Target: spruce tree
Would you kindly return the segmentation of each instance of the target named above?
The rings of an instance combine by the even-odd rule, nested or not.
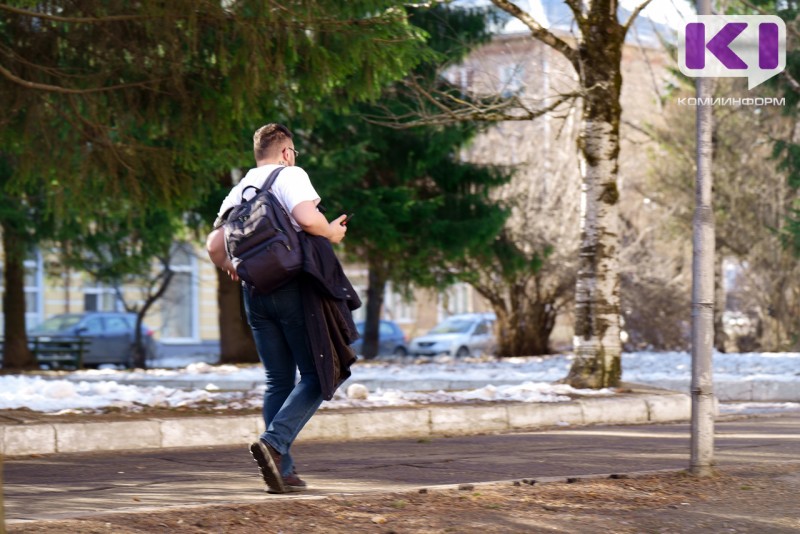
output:
[[[0,110],[0,159],[3,206],[0,215],[6,253],[6,289],[19,285],[8,277],[20,273],[25,252],[53,234],[45,234],[39,225],[17,231],[21,219],[31,216],[31,206],[36,206],[39,218],[63,217],[77,209],[86,225],[103,216],[98,199],[118,200],[118,207],[144,205],[180,213],[214,188],[216,178],[242,162],[252,131],[263,123],[300,112],[323,100],[339,105],[380,92],[383,83],[403,75],[417,60],[417,44],[423,35],[390,0],[303,0],[282,6],[262,0],[217,1],[211,0],[142,1],[134,3],[121,0],[56,1],[0,3],[0,91],[5,105]],[[24,300],[8,292],[4,298],[5,342],[4,368],[17,368],[33,365],[25,339]]]
[[[363,355],[371,359],[377,354],[379,322],[387,280],[403,288],[409,285],[443,287],[455,281],[455,274],[446,267],[462,255],[488,246],[501,229],[508,213],[491,199],[491,189],[509,180],[509,175],[501,169],[480,166],[462,161],[458,152],[478,133],[475,123],[464,123],[447,126],[425,126],[409,129],[393,129],[371,123],[367,118],[387,112],[398,112],[410,105],[400,82],[387,90],[377,102],[352,107],[348,113],[326,112],[314,125],[305,140],[308,163],[302,164],[311,174],[332,216],[352,212],[356,214],[347,229],[346,249],[349,259],[367,264],[368,275]],[[491,20],[483,10],[438,6],[431,9],[411,9],[410,22],[429,34],[430,59],[420,64],[406,80],[453,95],[461,91],[438,75],[443,58],[455,62],[490,36],[486,26]]]

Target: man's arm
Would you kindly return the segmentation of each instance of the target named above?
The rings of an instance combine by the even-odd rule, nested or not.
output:
[[[329,223],[325,216],[317,210],[314,201],[303,201],[296,205],[292,211],[293,217],[302,228],[306,232],[313,235],[323,236],[333,243],[339,243],[344,239],[347,227],[341,223],[346,217],[346,215],[342,215]]]
[[[238,281],[238,276],[229,258],[225,249],[224,231],[221,227],[212,231],[208,236],[206,242],[206,247],[210,258],[214,265],[226,272],[234,281]]]

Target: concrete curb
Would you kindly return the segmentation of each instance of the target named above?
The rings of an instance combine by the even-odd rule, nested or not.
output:
[[[470,435],[495,432],[532,430],[556,425],[632,424],[690,420],[691,402],[689,395],[671,392],[660,394],[628,394],[618,397],[587,398],[560,403],[469,405],[444,405],[397,409],[343,412],[322,410],[315,415],[299,435],[299,440],[338,441],[416,437],[421,438],[438,435]],[[193,417],[145,420],[128,422],[44,423],[0,426],[0,453],[6,456],[141,449],[232,445],[250,442],[264,430],[261,416]]]
[[[716,399],[721,402],[800,402],[800,379],[774,380],[750,379],[733,381],[717,381],[713,383],[713,392]],[[637,380],[637,384],[644,384],[681,392],[689,393],[691,380],[687,379],[664,379],[657,382],[652,382]]]

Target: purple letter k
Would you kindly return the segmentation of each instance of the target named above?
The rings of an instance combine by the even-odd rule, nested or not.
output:
[[[705,51],[706,47],[727,69],[735,70],[748,69],[747,64],[728,47],[732,41],[747,28],[747,23],[727,23],[705,46],[704,23],[689,23],[686,28],[686,67],[692,69],[701,69],[705,67]]]

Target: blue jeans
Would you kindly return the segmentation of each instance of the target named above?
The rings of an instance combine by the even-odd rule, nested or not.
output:
[[[293,471],[294,463],[290,454],[290,447],[298,434],[322,403],[321,387],[308,340],[299,282],[297,278],[269,294],[250,295],[249,289],[244,290],[244,303],[249,325],[253,333],[257,351],[265,369],[267,388],[265,392],[262,412],[266,429],[260,439],[270,445],[282,455],[281,467],[282,475],[286,476]],[[296,383],[296,372],[299,368],[300,381]]]

